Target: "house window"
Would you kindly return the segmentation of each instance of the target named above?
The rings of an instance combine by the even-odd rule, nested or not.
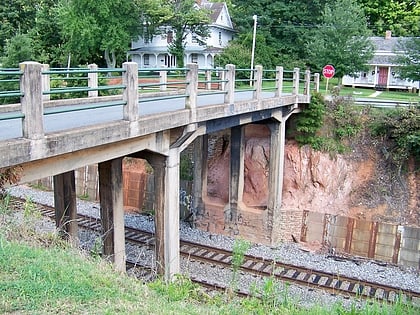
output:
[[[218,35],[219,39],[219,45],[222,45],[222,34],[220,31]]]
[[[169,44],[173,42],[173,31],[168,31],[167,34],[167,43]]]
[[[144,64],[145,66],[150,64],[150,56],[149,54],[145,54],[144,57]]]
[[[197,36],[193,35],[192,38],[192,43],[198,43]]]
[[[198,54],[194,53],[192,54],[191,55],[191,62],[194,63],[198,63]]]

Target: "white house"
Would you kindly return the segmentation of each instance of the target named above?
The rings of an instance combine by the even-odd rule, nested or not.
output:
[[[410,89],[419,87],[419,82],[400,78],[397,71],[399,66],[395,61],[395,57],[399,54],[405,53],[402,51],[398,51],[398,43],[406,41],[411,38],[405,37],[392,37],[390,31],[387,31],[385,37],[371,37],[370,39],[374,46],[374,58],[368,63],[369,67],[369,71],[358,73],[356,77],[346,76],[343,77],[343,85],[357,87],[368,87],[381,90],[388,89]]]
[[[206,40],[206,44],[201,46],[192,33],[188,34],[185,49],[184,64],[191,63],[197,63],[200,68],[214,68],[214,57],[222,51],[222,50],[234,36],[234,31],[232,22],[226,4],[221,2],[213,3],[206,0],[197,1],[197,5],[205,8],[211,10],[209,30],[210,35]],[[154,36],[152,41],[139,37],[138,41],[132,42],[131,49],[128,53],[131,56],[131,60],[138,63],[140,68],[148,68],[177,67],[177,58],[168,52],[168,46],[172,41],[175,35],[169,26],[159,35]]]

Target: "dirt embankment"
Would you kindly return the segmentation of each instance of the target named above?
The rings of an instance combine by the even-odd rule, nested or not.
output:
[[[410,165],[409,171],[399,174],[387,162],[381,154],[381,145],[371,139],[365,139],[356,144],[352,144],[352,151],[347,154],[331,156],[327,153],[316,152],[308,147],[300,147],[293,141],[287,141],[285,151],[285,163],[282,202],[282,208],[299,211],[304,210],[341,215],[362,219],[398,224],[420,226],[420,195],[419,191],[420,183],[419,174],[414,171],[414,166]],[[268,181],[270,147],[268,130],[262,130],[260,126],[247,128],[246,134],[245,161],[244,203],[249,207],[264,207],[267,203],[268,189],[267,185]],[[209,172],[208,191],[209,197],[220,199],[222,203],[227,201],[229,165],[229,150],[222,136],[213,145],[213,150],[209,164]]]

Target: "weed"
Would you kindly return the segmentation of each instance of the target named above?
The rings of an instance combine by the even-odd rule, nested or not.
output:
[[[231,282],[230,293],[236,292],[237,288],[238,272],[242,264],[243,264],[246,251],[250,248],[250,243],[247,241],[239,239],[236,239],[233,246],[232,253],[232,272],[233,270]]]

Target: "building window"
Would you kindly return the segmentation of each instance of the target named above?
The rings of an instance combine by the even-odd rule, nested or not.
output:
[[[173,31],[168,31],[167,34],[167,43],[169,44],[173,42]]]
[[[191,62],[194,63],[198,63],[198,54],[194,53],[192,54],[191,55]]]
[[[150,65],[150,56],[149,54],[145,54],[144,57],[144,64],[145,66]]]
[[[222,34],[220,31],[218,35],[219,39],[219,45],[222,45]]]
[[[192,43],[198,43],[197,37],[198,36],[194,35],[192,37]]]

